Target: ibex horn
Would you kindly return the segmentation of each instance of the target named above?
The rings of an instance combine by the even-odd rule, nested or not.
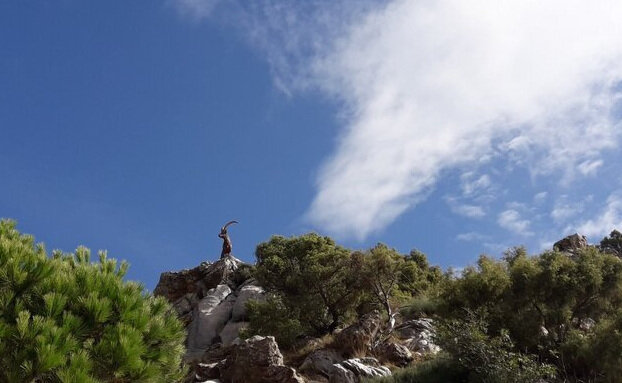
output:
[[[239,222],[237,221],[233,220],[231,221],[230,221],[223,226],[221,230],[223,230],[223,231],[229,226],[232,224],[236,224]]]

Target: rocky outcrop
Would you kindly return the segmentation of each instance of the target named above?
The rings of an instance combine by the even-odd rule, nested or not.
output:
[[[554,243],[553,249],[557,251],[562,252],[573,254],[580,250],[588,247],[589,245],[585,236],[576,233],[566,237]]]
[[[381,365],[377,359],[368,357],[366,358],[359,358],[349,359],[337,364],[334,364],[329,379],[329,383],[359,383],[364,378],[391,376],[391,371],[386,367]]]
[[[339,344],[344,353],[349,356],[360,355],[365,355],[371,352],[373,345],[375,339],[381,329],[381,324],[382,322],[380,313],[375,310],[365,315],[356,323],[346,328],[336,335],[336,344]]]
[[[428,318],[419,318],[421,319],[410,320],[402,323],[395,328],[395,332],[400,338],[405,346],[417,356],[422,356],[426,354],[435,354],[440,351],[440,347],[434,343],[434,338],[435,332],[433,320]]]
[[[241,281],[237,272],[244,264],[233,256],[227,256],[213,263],[203,263],[196,268],[184,270],[177,272],[166,272],[161,275],[160,280],[154,291],[155,295],[163,296],[170,301],[186,325],[188,331],[186,360],[195,365],[202,358],[204,353],[214,344],[231,345],[238,337],[239,331],[246,326],[246,304],[250,299],[263,300],[264,290],[251,278]]]
[[[187,269],[176,272],[165,272],[161,274],[160,279],[154,291],[155,295],[166,297],[171,302],[177,302],[183,297],[190,295],[194,295],[202,298],[204,293],[220,284],[228,284],[232,282],[233,275],[242,262],[233,256],[228,256],[214,263],[204,262],[192,269]]]
[[[273,336],[266,337],[254,336],[234,347],[231,353],[224,363],[220,373],[220,379],[225,383],[304,383],[303,378],[299,376],[293,368],[285,366],[283,362],[283,357]]]

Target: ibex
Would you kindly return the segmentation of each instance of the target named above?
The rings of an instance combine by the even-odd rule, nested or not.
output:
[[[232,250],[232,243],[230,238],[227,232],[227,227],[231,225],[232,224],[237,224],[238,222],[234,220],[232,220],[224,225],[221,229],[219,235],[218,233],[218,237],[223,239],[222,251],[221,254],[221,259],[231,254]]]

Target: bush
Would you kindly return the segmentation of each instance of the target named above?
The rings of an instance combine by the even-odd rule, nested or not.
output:
[[[622,322],[615,320],[618,308],[622,305],[622,261],[616,256],[600,252],[597,248],[589,247],[570,255],[554,251],[545,252],[537,256],[528,256],[524,248],[515,248],[509,251],[503,261],[481,256],[477,266],[466,268],[462,277],[447,284],[441,298],[441,314],[446,318],[461,319],[464,315],[465,309],[485,313],[488,324],[486,334],[494,339],[507,331],[515,344],[514,349],[537,355],[540,360],[556,365],[559,377],[575,382],[590,381],[617,376],[619,369],[613,367],[616,359],[612,357],[618,349],[610,342],[601,342],[608,337],[598,338],[602,326],[586,326],[585,323],[609,324],[611,333],[622,330]],[[607,348],[594,347],[595,342],[602,344]],[[604,355],[608,356],[608,363],[603,363]]]
[[[53,259],[47,256],[42,244],[35,245],[33,237],[20,234],[12,221],[0,221],[0,381],[9,383],[36,382],[113,382],[117,383],[142,382],[169,382],[179,380],[185,372],[181,365],[185,335],[182,325],[164,298],[155,298],[145,292],[142,286],[136,283],[122,281],[129,266],[124,262],[117,266],[116,260],[107,258],[104,252],[99,253],[99,263],[90,264],[90,251],[82,246],[73,254],[54,253]]]
[[[280,236],[274,236],[267,242],[259,244],[256,250],[257,263],[255,275],[260,284],[269,292],[279,297],[281,303],[287,310],[288,317],[296,319],[303,327],[306,334],[318,336],[333,332],[354,311],[361,291],[350,251],[336,244],[332,239],[311,233],[302,236],[287,238]]]
[[[554,367],[543,363],[539,363],[534,355],[513,352],[514,346],[507,332],[503,331],[499,336],[491,337],[487,334],[487,324],[482,318],[471,312],[467,312],[465,320],[450,320],[439,324],[437,341],[442,349],[446,352],[468,372],[469,382],[494,383],[531,383],[556,376]]]
[[[400,312],[404,318],[409,319],[414,319],[422,317],[429,317],[433,316],[437,314],[439,310],[439,302],[438,298],[432,298],[426,295],[422,295],[410,299],[400,310]]]
[[[270,335],[274,336],[280,347],[287,349],[291,347],[299,336],[303,335],[303,327],[294,314],[286,307],[278,296],[271,296],[264,302],[250,300],[246,303],[247,313],[249,320],[249,326],[241,331],[240,336],[244,339],[254,335],[261,335],[266,336]]]

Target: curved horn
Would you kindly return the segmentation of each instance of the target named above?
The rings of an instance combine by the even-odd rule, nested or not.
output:
[[[221,230],[226,230],[228,226],[230,226],[232,224],[236,224],[239,222],[234,220],[233,220],[231,221],[230,221],[223,226]]]

